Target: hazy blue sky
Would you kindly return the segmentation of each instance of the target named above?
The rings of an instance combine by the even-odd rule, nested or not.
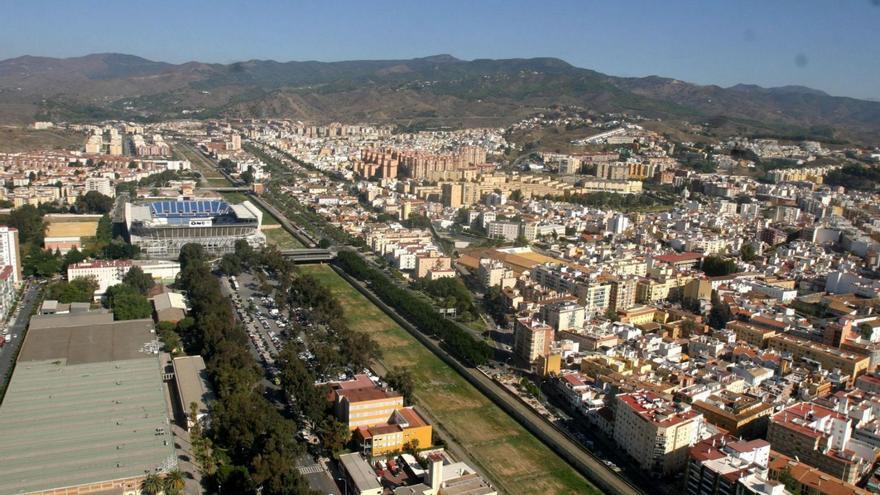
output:
[[[386,1],[162,0],[145,2],[74,0],[0,0],[0,59],[22,55],[75,56],[99,52],[121,52],[169,62],[198,61],[227,63],[246,59],[305,60],[333,60],[406,58],[448,53],[463,59],[554,56],[576,65],[615,75],[630,76],[660,75],[705,84],[731,85],[740,82],[772,86],[799,84],[825,90],[831,94],[880,99],[880,0],[742,0],[722,2],[714,0],[586,1],[445,1]]]

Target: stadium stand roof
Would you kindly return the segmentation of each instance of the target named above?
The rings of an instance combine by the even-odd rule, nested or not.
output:
[[[210,217],[224,215],[229,212],[229,204],[222,200],[186,200],[182,201],[168,200],[149,202],[151,213],[154,217],[179,218],[191,218]]]

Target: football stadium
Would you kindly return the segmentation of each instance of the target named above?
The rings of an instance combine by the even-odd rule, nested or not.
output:
[[[135,204],[125,203],[125,221],[131,244],[139,247],[144,255],[153,258],[176,258],[179,254],[181,247],[188,243],[200,243],[209,254],[217,256],[232,252],[236,241],[245,240],[255,248],[265,245],[265,236],[260,230],[262,212],[248,200],[238,204],[230,204],[220,199],[194,199],[186,200],[164,199]]]

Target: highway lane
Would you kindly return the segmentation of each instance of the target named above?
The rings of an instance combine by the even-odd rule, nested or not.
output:
[[[15,358],[24,339],[30,318],[34,305],[38,300],[42,286],[35,283],[30,283],[22,292],[23,295],[16,308],[15,312],[11,317],[12,322],[8,325],[8,334],[17,336],[0,349],[0,390],[5,390],[10,371],[13,367]]]

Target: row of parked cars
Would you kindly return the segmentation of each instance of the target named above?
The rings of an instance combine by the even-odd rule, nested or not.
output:
[[[281,344],[277,338],[267,341],[263,333],[259,331],[256,325],[263,325],[265,329],[270,328],[258,311],[252,312],[247,308],[255,302],[253,297],[243,300],[237,290],[233,290],[232,297],[237,315],[239,319],[244,325],[250,339],[255,348],[270,372],[277,379],[278,372],[274,365],[274,355],[277,354],[277,349]],[[234,288],[238,285],[233,284],[230,279],[230,286]]]

